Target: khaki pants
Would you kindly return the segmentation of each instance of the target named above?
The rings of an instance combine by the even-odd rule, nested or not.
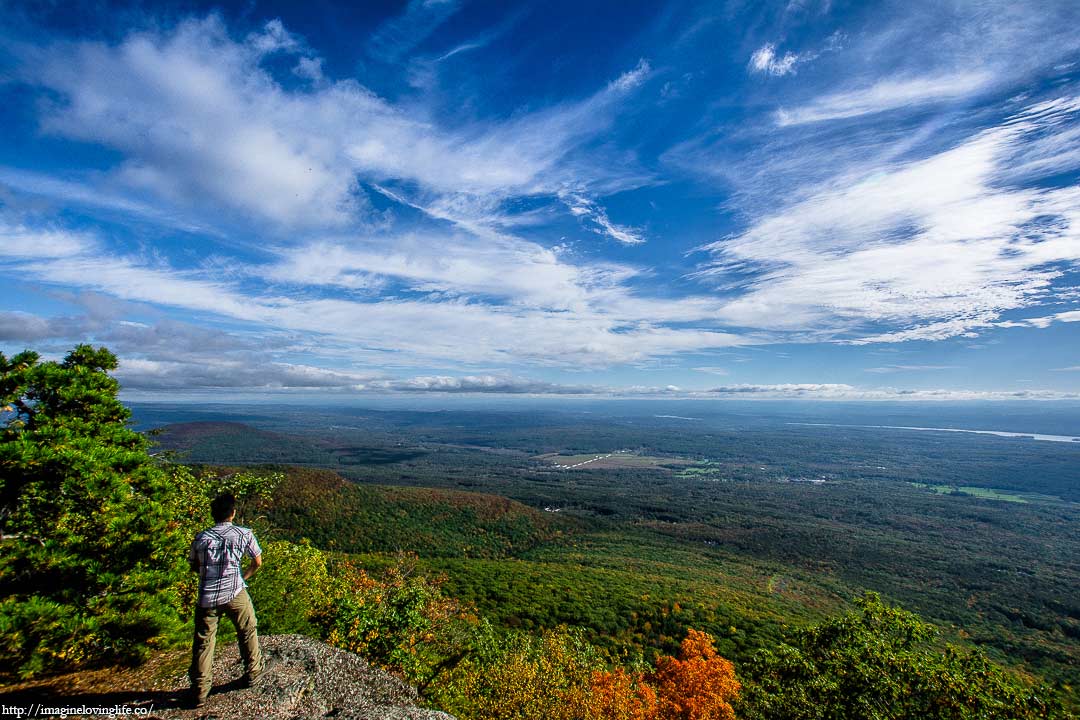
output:
[[[245,666],[245,678],[250,685],[257,682],[263,671],[261,652],[257,635],[257,622],[252,604],[246,588],[228,603],[210,608],[196,607],[192,659],[189,674],[192,689],[201,698],[208,696],[212,685],[212,668],[218,622],[222,615],[228,616],[236,628],[239,650]]]

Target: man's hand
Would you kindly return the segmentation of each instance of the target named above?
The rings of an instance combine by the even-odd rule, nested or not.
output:
[[[262,564],[262,557],[260,553],[252,558],[243,574],[243,579],[246,581],[255,574]]]

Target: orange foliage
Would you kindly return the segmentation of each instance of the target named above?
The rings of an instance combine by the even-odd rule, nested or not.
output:
[[[598,720],[657,720],[658,702],[656,691],[645,682],[642,674],[631,674],[621,667],[611,671],[597,671],[592,676],[590,692],[590,710],[586,716]]]
[[[713,645],[713,638],[706,633],[691,629],[681,645],[678,659],[668,656],[659,659],[653,678],[658,694],[658,717],[664,720],[734,720],[735,716],[731,703],[737,697],[740,687],[731,662],[718,655]]]
[[[705,633],[690,629],[678,657],[660,657],[654,672],[647,673],[626,667],[603,669],[604,657],[578,634],[563,628],[537,636],[520,633],[498,635],[485,624],[476,642],[481,651],[457,665],[441,683],[439,705],[461,717],[488,720],[735,720],[732,704],[740,688],[731,662],[717,655],[712,637]]]

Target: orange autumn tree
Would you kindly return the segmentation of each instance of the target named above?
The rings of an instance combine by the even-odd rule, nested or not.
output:
[[[741,690],[732,663],[717,654],[711,636],[704,632],[690,629],[681,646],[678,658],[665,656],[658,659],[655,671],[647,675],[617,667],[613,670],[593,672],[589,694],[587,718],[598,720],[735,720],[732,702]]]
[[[589,696],[589,717],[598,720],[657,720],[658,700],[656,690],[647,683],[642,673],[632,673],[620,667],[609,671],[598,671],[593,674]]]
[[[717,654],[711,635],[691,628],[681,645],[678,659],[666,656],[659,659],[652,679],[658,694],[658,718],[665,720],[734,720],[735,714],[731,703],[738,695],[740,687],[731,662]]]
[[[732,663],[716,654],[711,635],[690,629],[677,657],[660,657],[653,672],[637,666],[614,666],[607,670],[603,651],[587,642],[581,631],[563,627],[536,635],[518,631],[501,631],[484,621],[475,628],[468,654],[429,684],[429,699],[446,712],[472,720],[735,720],[731,704],[740,690]]]

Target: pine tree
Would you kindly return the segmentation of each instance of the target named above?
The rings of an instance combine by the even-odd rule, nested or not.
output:
[[[129,412],[118,400],[119,383],[107,373],[117,367],[116,357],[105,349],[79,345],[61,362],[41,362],[38,355],[28,350],[9,359],[0,353],[0,405],[4,422],[0,436],[0,665],[27,677],[53,670],[114,662],[136,662],[180,628],[174,585],[183,571],[183,528],[173,514],[175,507],[171,476],[149,456],[147,440],[128,426]]]

